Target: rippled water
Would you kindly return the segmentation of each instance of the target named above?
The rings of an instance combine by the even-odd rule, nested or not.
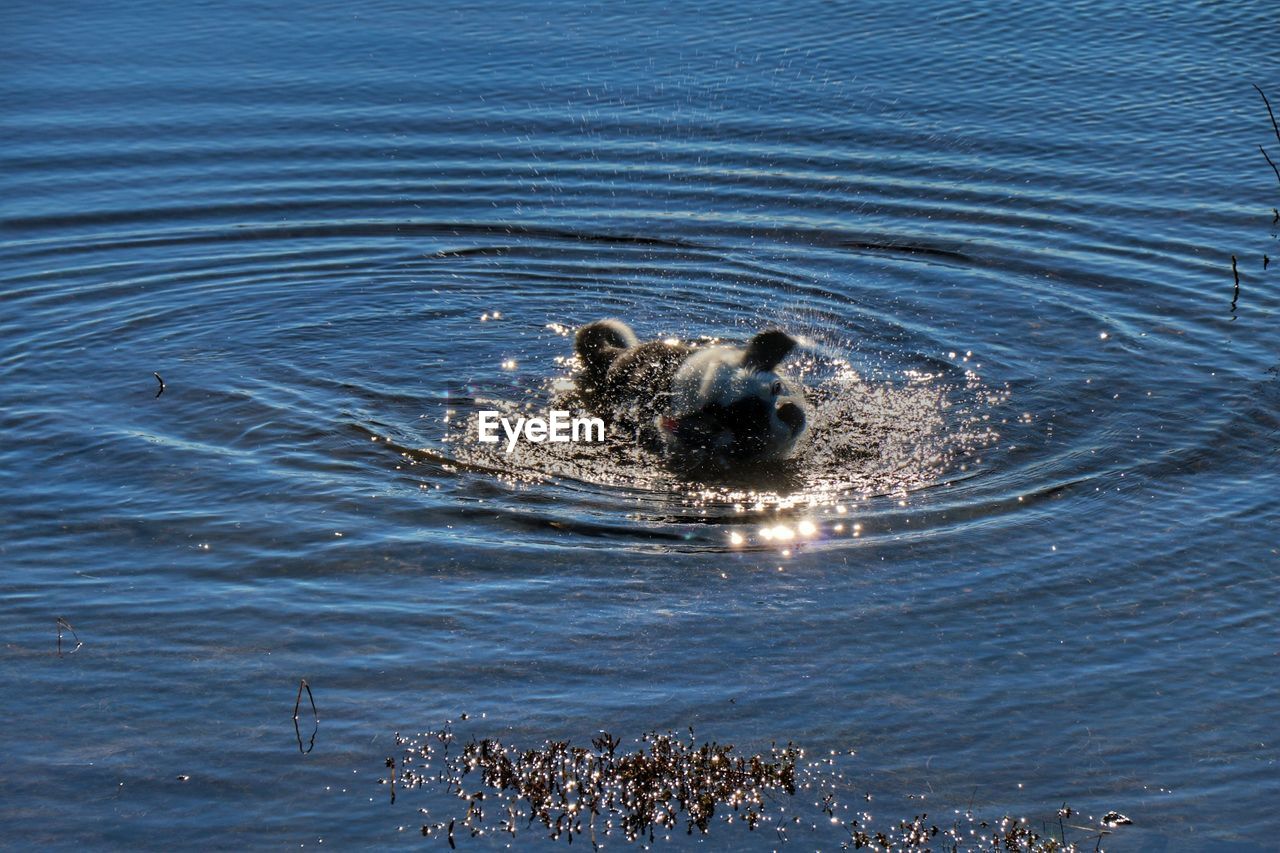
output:
[[[898,10],[771,2],[703,5],[468,4],[433,8],[11,4],[0,62],[0,399],[3,403],[0,710],[7,727],[0,820],[10,842],[383,845],[420,838],[418,807],[447,801],[422,791],[391,806],[377,781],[395,738],[470,713],[474,733],[519,743],[687,728],[750,751],[787,741],[842,758],[848,795],[886,819],[975,807],[1018,814],[1119,809],[1135,822],[1107,843],[1116,850],[1275,845],[1280,676],[1276,642],[1280,354],[1276,343],[1278,183],[1256,146],[1280,153],[1254,82],[1280,100],[1274,15],[1266,4],[1003,7],[939,2]],[[466,428],[478,407],[544,411],[572,382],[571,329],[599,316],[625,317],[643,336],[740,341],[771,325],[805,338],[793,364],[816,405],[812,440],[774,490],[683,482],[630,443],[493,451]],[[291,709],[305,677],[321,716],[313,751],[300,755]],[[703,841],[727,849],[779,841],[720,828]]]

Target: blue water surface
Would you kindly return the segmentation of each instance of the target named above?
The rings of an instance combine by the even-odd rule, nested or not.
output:
[[[419,829],[466,804],[426,787],[388,799],[385,760],[399,754],[394,735],[440,727],[525,745],[688,728],[749,753],[789,741],[838,761],[840,798],[887,826],[924,811],[948,821],[960,810],[1049,821],[1064,802],[1090,827],[1112,809],[1134,821],[1103,841],[1118,850],[1270,848],[1278,842],[1280,415],[1278,180],[1257,148],[1280,149],[1255,83],[1280,104],[1280,48],[1271,4],[839,2],[386,4],[39,3],[7,2],[0,51],[0,516],[1,842],[18,847],[444,847]],[[481,407],[545,409],[568,377],[572,328],[606,314],[626,318],[643,336],[740,341],[773,324],[806,339],[794,366],[815,394],[814,435],[794,479],[769,490],[683,483],[623,439],[610,449],[526,447],[511,456],[472,441],[467,420]],[[773,850],[782,834],[720,824],[659,846]],[[845,839],[800,791],[789,847],[833,849]],[[554,846],[537,825],[517,835],[459,837],[460,848]]]

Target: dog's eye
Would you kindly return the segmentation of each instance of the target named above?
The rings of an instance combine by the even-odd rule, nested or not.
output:
[[[775,381],[771,387],[771,391],[772,395],[776,396],[780,395],[783,391],[783,383],[779,380]]]

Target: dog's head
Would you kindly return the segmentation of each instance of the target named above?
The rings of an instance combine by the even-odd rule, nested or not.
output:
[[[807,429],[808,417],[802,387],[776,370],[778,363],[797,345],[795,340],[779,330],[769,330],[756,335],[744,349],[719,345],[696,351],[687,358],[674,377],[668,413],[658,417],[657,425],[668,450],[697,464],[708,463],[723,465],[781,460],[790,456]]]

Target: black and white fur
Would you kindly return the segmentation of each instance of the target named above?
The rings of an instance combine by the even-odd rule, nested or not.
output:
[[[694,347],[666,341],[641,342],[627,324],[615,319],[604,319],[582,326],[575,335],[575,350],[584,367],[580,388],[585,399],[601,413],[638,428],[641,437],[657,442],[676,463],[688,467],[712,466],[723,470],[745,464],[774,462],[790,457],[807,430],[808,414],[802,388],[776,369],[797,343],[781,330],[759,332],[744,348],[725,346]]]

